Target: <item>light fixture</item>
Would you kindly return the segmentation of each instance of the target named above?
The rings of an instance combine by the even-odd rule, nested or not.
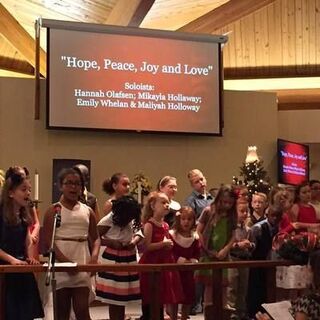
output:
[[[252,163],[256,161],[259,161],[259,158],[257,152],[257,147],[255,146],[248,146],[247,154],[246,156],[245,163]]]

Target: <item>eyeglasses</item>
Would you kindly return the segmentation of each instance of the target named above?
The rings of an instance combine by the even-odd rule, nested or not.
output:
[[[69,186],[73,186],[78,187],[82,186],[82,183],[79,181],[66,181],[62,183],[64,184],[63,185]]]

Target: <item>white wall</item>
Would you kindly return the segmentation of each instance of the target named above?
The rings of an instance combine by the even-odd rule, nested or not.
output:
[[[297,142],[308,143],[320,143],[320,110],[294,110],[290,111],[279,111],[278,121],[279,131],[279,137],[285,139]]]

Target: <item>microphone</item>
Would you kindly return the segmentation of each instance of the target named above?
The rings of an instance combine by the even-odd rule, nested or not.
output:
[[[61,223],[61,208],[62,210],[61,204],[58,203],[54,205],[54,215],[55,223],[57,228],[60,227]]]
[[[34,208],[35,205],[33,200],[29,198],[27,199],[28,205],[28,206],[30,209]]]

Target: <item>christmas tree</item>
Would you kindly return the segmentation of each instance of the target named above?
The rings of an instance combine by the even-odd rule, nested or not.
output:
[[[259,159],[256,152],[257,148],[255,147],[248,147],[248,154],[246,160],[240,168],[240,176],[242,179],[236,178],[238,177],[233,177],[233,185],[243,185],[247,186],[249,193],[251,199],[253,193],[260,192],[264,193],[268,195],[271,188],[269,176],[268,178],[267,173],[263,166],[263,160]],[[253,153],[256,156],[252,156]]]

